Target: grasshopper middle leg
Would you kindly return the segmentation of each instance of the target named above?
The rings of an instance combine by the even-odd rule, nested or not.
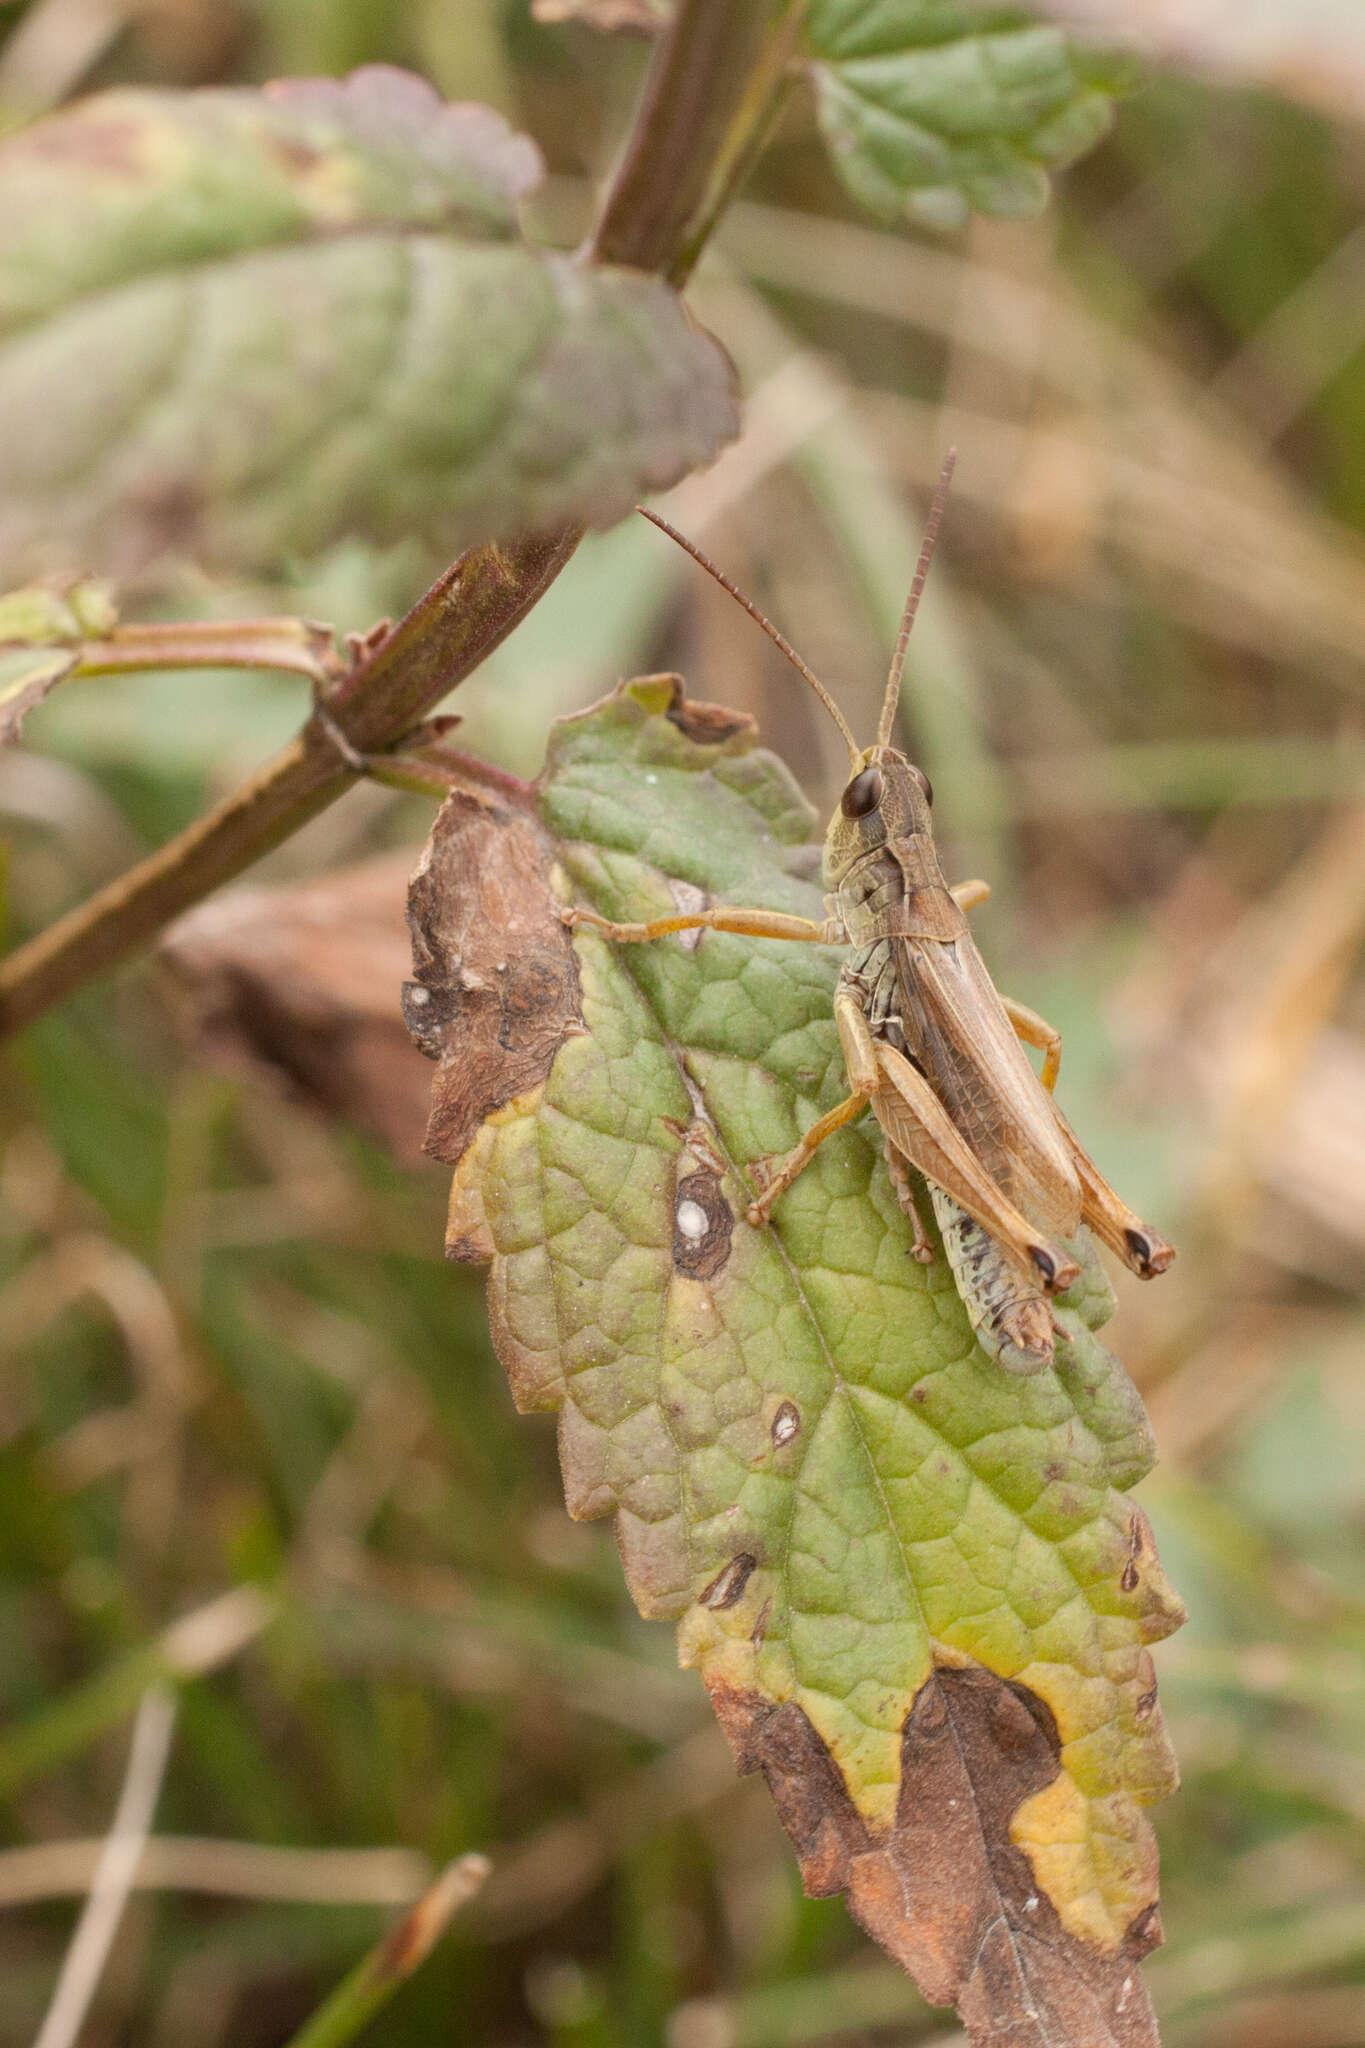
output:
[[[773,1203],[793,1182],[809,1162],[819,1145],[862,1112],[881,1084],[875,1049],[860,1004],[850,988],[841,984],[832,1004],[852,1094],[810,1127],[790,1153],[777,1162],[755,1162],[755,1173],[760,1182],[760,1193],[747,1211],[749,1222],[757,1228],[768,1221]]]
[[[997,1186],[955,1128],[922,1073],[890,1045],[874,1039],[855,988],[845,982],[835,995],[834,1012],[852,1092],[845,1102],[819,1121],[765,1179],[763,1191],[747,1213],[752,1224],[766,1222],[774,1198],[792,1184],[823,1140],[870,1103],[886,1136],[905,1160],[946,1193],[994,1238],[1004,1255],[1028,1273],[1037,1275],[1048,1292],[1062,1292],[1075,1281],[1080,1271],[1068,1253],[1043,1240]]]
[[[747,1217],[751,1225],[759,1228],[768,1221],[772,1205],[792,1184],[824,1141],[863,1112],[868,1102],[868,1095],[855,1092],[813,1124],[788,1154],[774,1165],[766,1161],[755,1162],[752,1170],[760,1185],[760,1195],[748,1206]]]

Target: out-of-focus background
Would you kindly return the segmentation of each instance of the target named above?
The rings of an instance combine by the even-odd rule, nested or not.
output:
[[[1192,1619],[1157,1659],[1186,1789],[1158,1812],[1169,1945],[1149,1972],[1169,2048],[1347,2048],[1365,2041],[1365,1004],[1365,102],[1355,108],[1344,61],[1286,67],[1301,99],[1209,75],[1150,74],[1041,219],[933,237],[868,225],[835,184],[799,94],[691,294],[742,367],[746,437],[667,507],[781,625],[868,735],[926,498],[945,446],[960,448],[945,537],[913,646],[906,722],[933,782],[950,873],[987,875],[996,893],[975,921],[997,980],[1063,1029],[1062,1101],[1115,1183],[1181,1245],[1159,1287],[1122,1281],[1112,1338],[1149,1403],[1163,1462],[1140,1492]],[[48,1018],[5,1056],[0,1177],[0,2045],[32,2040],[124,1774],[131,1714],[160,1659],[185,1677],[149,1862],[82,2041],[145,2048],[268,2048],[286,2039],[436,1866],[466,1848],[495,1857],[492,1883],[366,2037],[389,2048],[460,2039],[487,2048],[770,2048],[957,2040],[831,1901],[808,1902],[762,1785],[737,1781],[694,1676],[675,1672],[671,1630],[637,1620],[607,1530],[565,1520],[550,1423],[517,1418],[486,1338],[479,1276],[440,1261],[445,1172],[417,1160],[424,1064],[393,1036],[402,886],[431,806],[366,786],[263,864],[251,885],[315,882],[283,910],[246,895],[201,911],[162,963],[129,970]],[[98,85],[245,81],[391,59],[535,134],[552,169],[532,224],[572,243],[634,99],[645,46],[533,20],[519,0],[33,0],[0,6],[0,121],[8,126]],[[10,936],[35,929],[194,816],[296,729],[307,703],[296,681],[204,676],[95,682],[54,697],[0,762]],[[643,667],[678,667],[694,695],[751,708],[823,807],[839,786],[838,738],[745,617],[639,521],[588,542],[530,621],[459,695],[468,750],[532,773],[547,722]],[[247,588],[160,564],[125,601],[132,613],[299,611],[355,630],[406,605],[439,563],[351,545]],[[347,1028],[288,993],[313,965],[351,989]],[[248,1027],[296,1084],[211,1062]],[[368,859],[368,882],[316,879]]]

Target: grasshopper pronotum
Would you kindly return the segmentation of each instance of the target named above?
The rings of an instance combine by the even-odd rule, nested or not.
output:
[[[638,924],[615,924],[587,910],[565,909],[565,923],[594,927],[616,942],[643,941],[698,927],[755,936],[850,946],[832,1003],[851,1093],[811,1127],[785,1159],[756,1161],[751,1169],[759,1191],[747,1210],[750,1224],[760,1226],[823,1141],[870,1106],[880,1126],[893,1185],[914,1229],[916,1257],[932,1259],[905,1167],[914,1166],[928,1183],[956,1284],[984,1346],[1011,1372],[1035,1372],[1053,1358],[1053,1319],[1046,1298],[1075,1284],[1080,1268],[1065,1246],[1085,1224],[1138,1275],[1149,1279],[1170,1264],[1174,1249],[1124,1205],[1083,1151],[1052,1097],[1062,1055],[1060,1035],[1035,1012],[997,992],[969,931],[965,911],[989,893],[980,881],[949,889],[940,869],[931,820],[932,791],[923,772],[890,743],[907,645],[934,546],[954,461],[951,450],[941,474],[898,635],[874,745],[861,749],[830,694],[777,630],[700,550],[654,513],[644,514],[688,551],[749,612],[818,695],[847,743],[852,773],[826,833],[823,861],[829,916],[823,923],[765,910],[724,905]],[[1034,1072],[1020,1041],[1044,1053],[1041,1075]]]

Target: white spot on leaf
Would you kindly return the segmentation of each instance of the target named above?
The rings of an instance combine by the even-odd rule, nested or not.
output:
[[[770,1429],[771,1442],[779,1449],[793,1440],[799,1431],[801,1423],[800,1413],[795,1403],[788,1400],[783,1402],[774,1414]]]

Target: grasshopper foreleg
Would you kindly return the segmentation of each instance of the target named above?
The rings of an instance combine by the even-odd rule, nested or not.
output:
[[[615,923],[590,910],[574,906],[560,906],[560,920],[570,928],[587,927],[618,943],[644,942],[677,933],[701,928],[758,937],[819,943],[837,941],[843,930],[831,921],[818,921],[758,908],[722,905],[693,913],[681,913],[638,923]]]

